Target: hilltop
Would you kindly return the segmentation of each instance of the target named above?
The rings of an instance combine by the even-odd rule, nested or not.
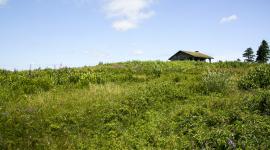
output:
[[[99,65],[94,67],[51,69],[12,72],[4,70],[0,70],[0,149],[127,149],[229,149],[239,148],[244,149],[270,149],[270,143],[270,66],[261,64],[234,62],[224,62],[210,64],[201,62],[162,62],[158,61],[148,62],[133,61],[129,62]]]

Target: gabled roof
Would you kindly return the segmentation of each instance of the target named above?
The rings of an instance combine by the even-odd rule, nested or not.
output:
[[[183,53],[185,53],[194,57],[199,58],[210,59],[214,59],[214,58],[208,55],[201,53],[198,51],[181,51],[177,52],[175,55],[174,54],[171,58],[176,55],[177,55],[182,52]]]
[[[198,51],[193,52],[189,51],[181,51],[185,53],[186,53],[195,57],[202,58],[210,59],[214,59],[214,58],[208,55],[201,53]]]

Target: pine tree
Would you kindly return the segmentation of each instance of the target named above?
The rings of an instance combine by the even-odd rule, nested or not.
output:
[[[267,63],[269,59],[270,52],[269,47],[267,41],[263,40],[257,52],[257,55],[256,62],[263,63]]]
[[[247,59],[244,60],[247,62],[254,62],[254,58],[255,56],[252,48],[249,48],[245,50],[243,54],[243,57]]]

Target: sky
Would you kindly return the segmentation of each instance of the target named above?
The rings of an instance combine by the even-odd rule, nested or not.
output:
[[[215,61],[243,59],[242,54],[245,49],[252,47],[256,52],[262,40],[270,41],[270,0],[0,0],[0,68],[13,70],[18,69],[40,68],[66,66],[70,67],[91,66],[98,64],[100,62],[106,63],[136,60],[160,60],[165,61],[179,50],[184,50],[199,51],[215,57]]]

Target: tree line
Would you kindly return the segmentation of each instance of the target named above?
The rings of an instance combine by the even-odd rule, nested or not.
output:
[[[255,60],[255,57],[254,52],[252,48],[251,47],[246,49],[243,54],[244,59],[245,57],[245,62],[250,62],[267,63],[269,61],[270,55],[270,51],[269,46],[266,40],[263,40],[257,51],[256,56],[257,56]]]

